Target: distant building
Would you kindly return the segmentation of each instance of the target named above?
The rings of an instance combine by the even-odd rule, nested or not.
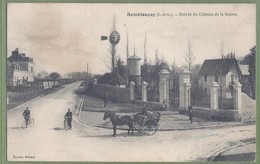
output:
[[[118,74],[114,77],[115,76],[111,73],[105,73],[103,76],[98,79],[98,83],[101,84],[106,84],[120,87],[125,88],[126,88],[127,84],[127,82],[123,77]]]
[[[233,97],[232,96],[232,85],[233,85],[235,81],[239,81],[241,80],[241,76],[242,74],[239,66],[235,58],[230,58],[226,59],[219,59],[205,60],[199,72],[199,77],[200,75],[199,81],[199,85],[200,87],[205,89],[208,95],[210,94],[210,86],[212,82],[216,82],[221,86],[222,90],[222,97],[229,98]]]
[[[34,82],[34,65],[33,58],[29,57],[26,57],[24,53],[20,53],[17,47],[13,52],[12,50],[12,54],[11,56],[7,58],[7,77],[8,85],[13,86],[22,85],[26,85],[30,82]]]

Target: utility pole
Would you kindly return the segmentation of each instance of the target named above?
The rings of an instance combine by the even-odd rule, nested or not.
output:
[[[92,77],[91,72],[91,66],[89,66],[89,79],[91,80]]]
[[[126,58],[127,72],[127,78],[126,76],[127,86],[129,83],[129,78],[128,80],[129,72],[128,62],[129,54],[129,46],[128,33],[128,29],[126,25],[125,24],[126,30],[126,42],[127,40],[126,49],[126,56],[127,54]]]
[[[147,60],[146,49],[146,32],[145,34],[144,47],[144,64],[147,64]]]
[[[111,48],[112,60],[112,72],[114,75],[115,71],[114,73],[115,69],[114,71],[115,67],[114,69],[115,65],[115,52],[116,54],[115,44],[111,44]],[[116,29],[116,19],[114,15],[113,24],[112,31],[115,31]]]
[[[89,78],[88,75],[89,77],[88,68],[89,66],[87,62],[87,85],[89,82]]]

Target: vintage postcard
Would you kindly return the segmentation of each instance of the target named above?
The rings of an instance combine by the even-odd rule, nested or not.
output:
[[[188,3],[184,4],[170,3],[16,3],[7,3],[7,13],[6,86],[7,105],[6,110],[7,125],[6,136],[6,161],[33,162],[45,161],[50,162],[58,161],[67,162],[182,162],[255,161],[256,157],[256,3],[203,4]]]

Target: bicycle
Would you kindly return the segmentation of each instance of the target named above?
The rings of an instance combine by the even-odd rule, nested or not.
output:
[[[34,118],[30,117],[28,121],[28,123],[27,127],[33,127],[34,125]],[[25,118],[22,124],[22,128],[26,128],[26,121]]]
[[[68,121],[65,117],[64,122],[64,129],[66,132],[69,128]]]

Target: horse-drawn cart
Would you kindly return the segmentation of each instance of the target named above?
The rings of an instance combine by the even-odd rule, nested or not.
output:
[[[160,113],[148,111],[149,110],[143,110],[142,112],[138,113],[133,116],[128,115],[122,116],[116,115],[115,112],[105,112],[104,115],[103,120],[105,120],[109,118],[112,123],[113,127],[113,135],[116,136],[116,132],[117,126],[127,125],[129,127],[128,131],[128,135],[130,135],[130,131],[132,131],[131,135],[132,134],[133,134],[135,130],[142,134],[152,135],[156,133],[158,129],[158,123],[160,119],[161,116]]]

